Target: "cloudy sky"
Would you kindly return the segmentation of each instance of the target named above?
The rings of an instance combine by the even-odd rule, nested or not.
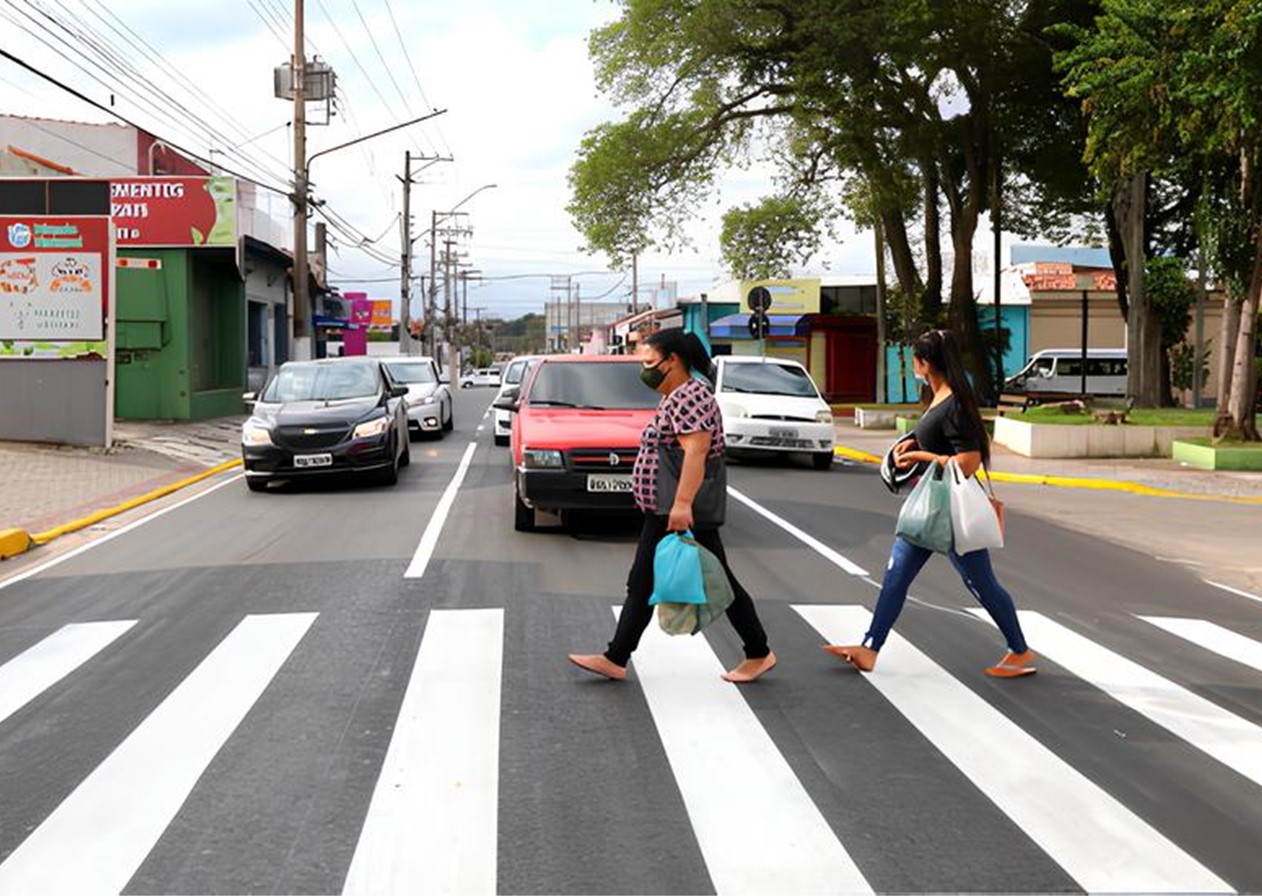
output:
[[[574,275],[584,298],[629,298],[630,278],[608,270],[606,257],[586,255],[564,208],[570,198],[565,177],[584,131],[619,114],[595,89],[585,41],[593,28],[618,16],[617,3],[594,0],[306,0],[308,47],[337,71],[342,102],[330,126],[309,128],[310,153],[442,108],[448,111],[426,123],[318,158],[311,169],[316,193],[356,239],[335,235],[338,247],[330,262],[335,285],[397,300],[404,153],[453,157],[425,168],[413,193],[414,235],[429,228],[431,210],[448,210],[485,184],[495,184],[460,206],[473,233],[462,241],[468,263],[487,279],[470,287],[469,304],[506,317],[543,309],[553,275]],[[290,105],[272,97],[272,70],[291,53],[293,0],[0,0],[0,46],[100,101],[154,132],[280,187],[291,164]],[[757,170],[733,173],[709,216],[694,229],[695,252],[641,257],[640,284],[675,282],[681,295],[693,294],[726,277],[718,257],[717,218],[723,207],[757,198],[770,186]],[[0,112],[90,121],[106,120],[103,114],[0,58]],[[812,267],[840,274],[868,273],[874,268],[868,234],[832,246]],[[115,60],[101,70],[70,47],[112,44]],[[428,269],[428,236],[416,242],[417,272]],[[368,252],[352,244],[363,236],[372,239]],[[276,214],[287,214],[285,199],[275,199]]]

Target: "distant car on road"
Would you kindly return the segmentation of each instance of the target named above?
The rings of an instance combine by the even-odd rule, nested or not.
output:
[[[246,483],[251,491],[264,491],[270,481],[342,474],[371,475],[391,485],[397,482],[399,468],[410,463],[406,402],[407,386],[395,383],[379,359],[364,356],[284,363],[260,394],[248,393],[242,397],[253,406],[251,415],[242,427],[242,452]]]
[[[506,391],[521,385],[531,365],[538,360],[538,356],[519,356],[514,358],[505,366],[496,400],[503,398]],[[498,407],[494,411],[494,444],[505,447],[510,442],[512,412]]]
[[[475,370],[460,377],[460,388],[483,387],[499,387],[502,374],[501,367],[489,367]]]
[[[567,355],[542,357],[532,366],[520,389],[509,388],[494,406],[512,412],[511,452],[514,469],[514,526],[517,531],[533,531],[536,523],[536,511],[555,512],[574,509],[634,509],[630,479],[642,431],[652,418],[661,396],[645,387],[640,378],[641,362],[636,356],[588,356]]]
[[[394,383],[408,387],[408,393],[406,397],[409,435],[433,434],[441,438],[444,433],[452,430],[454,417],[453,397],[450,389],[433,358],[425,356],[380,357]]]
[[[722,356],[716,359],[716,396],[722,413],[728,453],[800,453],[809,454],[816,469],[828,470],[833,462],[835,435],[831,410],[820,394],[808,371],[798,362],[783,358],[748,356]]]

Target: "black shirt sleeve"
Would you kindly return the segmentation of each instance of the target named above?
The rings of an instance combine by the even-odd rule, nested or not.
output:
[[[968,424],[963,407],[953,395],[948,401],[943,418],[942,432],[945,439],[950,443],[953,454],[975,451],[981,450],[976,435]]]

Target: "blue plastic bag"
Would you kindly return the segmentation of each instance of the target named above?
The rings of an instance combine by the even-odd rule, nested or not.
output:
[[[702,565],[698,547],[692,539],[691,532],[686,532],[683,537],[677,533],[672,533],[663,538],[656,548],[654,562],[654,589],[649,601],[650,607],[663,602],[689,604],[703,604],[707,602]]]

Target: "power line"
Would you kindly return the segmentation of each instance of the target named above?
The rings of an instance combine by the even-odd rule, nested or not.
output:
[[[411,114],[411,105],[408,101],[393,74],[391,67],[385,58],[360,8],[357,0],[352,0],[352,5],[358,17],[383,68],[395,89],[403,105],[405,111]]]
[[[282,46],[285,46],[286,42],[281,30],[278,30],[274,12],[268,8],[271,13],[271,17],[264,13],[264,7],[260,2],[256,4],[256,0],[247,0],[247,2],[257,16]]]
[[[420,96],[426,107],[432,110],[433,106],[430,102],[421,84],[418,71],[413,62],[397,21],[390,0],[385,0],[385,6],[395,33],[416,85]]]

